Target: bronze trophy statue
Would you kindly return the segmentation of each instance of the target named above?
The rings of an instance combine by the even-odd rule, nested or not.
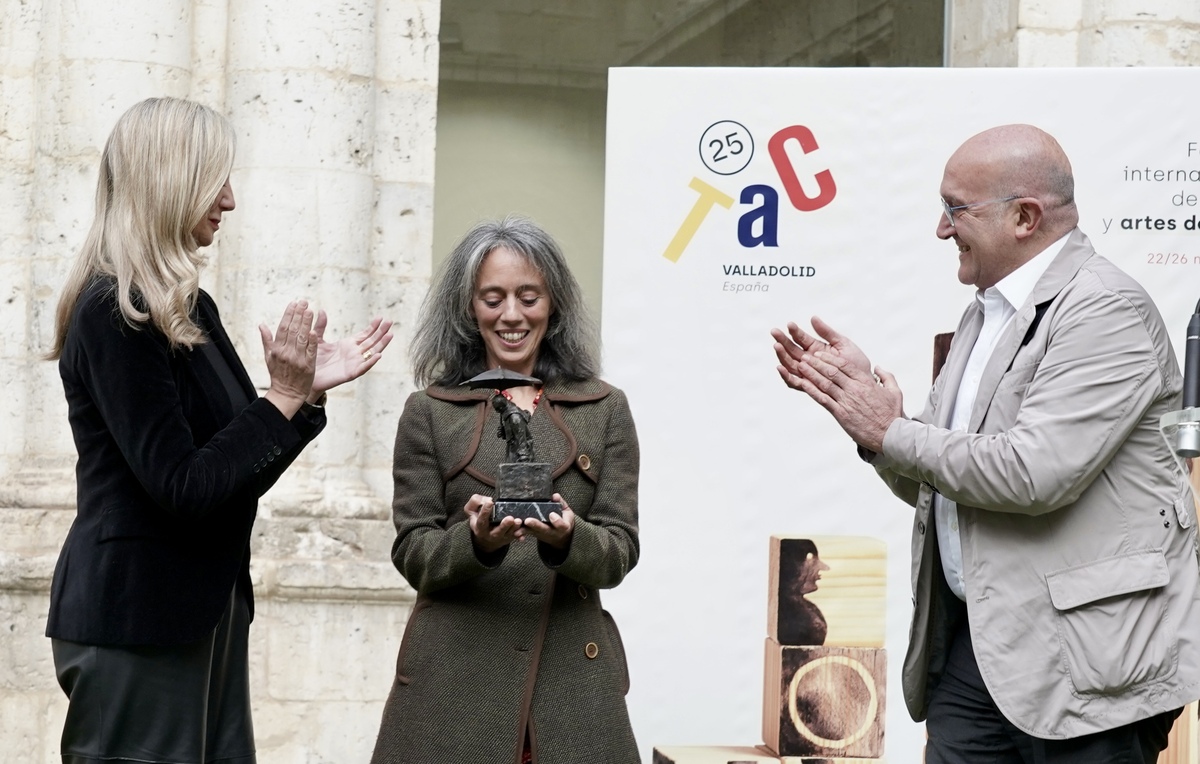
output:
[[[531,414],[497,392],[491,400],[493,408],[499,413],[501,419],[496,435],[506,440],[506,460],[499,465],[495,497],[491,518],[492,525],[499,524],[504,517],[535,518],[548,524],[550,512],[561,512],[561,506],[552,500],[552,465],[535,461],[534,445],[529,427]],[[542,380],[500,368],[486,371],[462,383],[472,389],[494,389],[498,391],[521,386],[539,386]]]

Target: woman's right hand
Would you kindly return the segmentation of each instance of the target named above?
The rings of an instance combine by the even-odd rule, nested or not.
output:
[[[478,551],[485,554],[491,554],[515,541],[521,541],[525,534],[521,521],[511,516],[505,518],[497,525],[491,525],[491,518],[493,499],[475,493],[464,506],[464,512],[468,515],[473,542]]]
[[[273,337],[265,323],[259,326],[268,372],[270,376],[270,387],[264,396],[290,420],[295,414],[311,392],[316,365],[317,338],[313,329],[314,314],[305,300],[289,302]]]

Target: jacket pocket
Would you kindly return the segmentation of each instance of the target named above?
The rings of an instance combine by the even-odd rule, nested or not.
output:
[[[630,687],[630,677],[623,642],[615,621],[607,610],[601,610],[609,636],[609,640],[616,655],[619,666],[622,673],[622,694],[627,694]]]
[[[1184,494],[1174,501],[1174,507],[1178,522],[1181,527],[1185,529],[1191,528],[1196,522],[1197,514],[1196,508],[1190,489],[1185,489]]]
[[[1163,680],[1174,674],[1178,659],[1178,646],[1167,618],[1167,596],[1164,589],[1169,580],[1169,573],[1162,550],[1153,549],[1099,560],[1088,564],[1049,573],[1046,578],[1052,603],[1056,611],[1061,655],[1077,694],[1117,693],[1138,686]]]
[[[171,537],[163,521],[122,505],[107,506],[103,511],[98,528],[98,540],[102,542],[118,539],[163,539]]]
[[[994,433],[1010,429],[1016,422],[1030,384],[1039,367],[1038,363],[1032,363],[1010,370],[1001,379],[990,401],[981,429],[982,433]]]
[[[1001,378],[996,388],[997,392],[1006,392],[1019,391],[1023,397],[1024,390],[1032,380],[1040,365],[1040,360],[1024,364],[1018,367],[1009,369]]]
[[[405,626],[400,647],[397,656],[395,680],[402,685],[408,685],[411,680],[406,671],[405,660],[409,651],[411,643],[416,639],[414,625],[417,621],[419,614],[429,606],[428,600],[418,598],[413,607]]]

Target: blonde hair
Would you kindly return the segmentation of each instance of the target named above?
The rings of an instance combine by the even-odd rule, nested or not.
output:
[[[102,152],[95,199],[95,219],[67,279],[57,307],[54,344],[48,358],[60,357],[77,300],[95,276],[114,279],[118,304],[125,321],[136,330],[148,322],[164,334],[172,348],[191,347],[204,341],[203,333],[190,316],[199,292],[199,273],[207,259],[199,253],[192,231],[206,216],[228,178],[233,163],[235,136],[226,118],[200,104],[178,98],[151,98],[136,104],[119,118]]]

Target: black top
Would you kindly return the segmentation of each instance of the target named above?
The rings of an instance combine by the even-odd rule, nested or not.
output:
[[[113,281],[97,277],[79,297],[59,363],[77,453],[77,515],[61,551],[53,578],[47,636],[95,645],[182,644],[204,637],[215,627],[239,576],[253,607],[249,573],[249,541],[258,500],[325,425],[324,413],[298,414],[289,421],[255,391],[222,326],[215,304],[205,292],[199,294],[195,318],[212,342],[195,350],[171,349],[165,336],[150,324],[132,328],[119,313]]]

